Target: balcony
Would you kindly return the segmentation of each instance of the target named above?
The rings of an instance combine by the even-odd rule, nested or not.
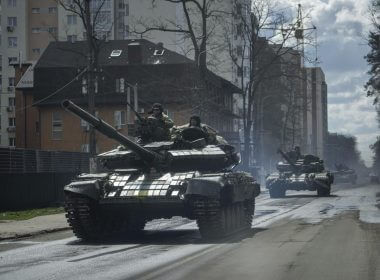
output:
[[[13,133],[16,132],[16,127],[14,126],[10,126],[7,128],[7,132],[9,133]]]
[[[16,109],[15,108],[14,106],[8,106],[6,110],[8,111],[6,112],[12,112]]]
[[[14,26],[7,26],[7,31],[9,32],[13,32],[14,30]]]

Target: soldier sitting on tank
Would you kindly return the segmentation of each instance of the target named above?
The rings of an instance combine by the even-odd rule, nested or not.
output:
[[[202,138],[205,140],[205,144],[210,145],[227,144],[223,137],[219,136],[216,131],[206,124],[202,124],[199,116],[195,115],[190,117],[189,123],[172,129],[172,140],[177,142],[188,143],[192,141],[197,140],[196,138]],[[198,133],[194,133],[197,132],[189,130],[189,128],[199,129]]]
[[[148,113],[150,114],[147,118],[139,122],[137,126],[137,143],[146,143],[158,141],[170,141],[171,136],[170,135],[170,129],[173,127],[174,123],[167,115],[163,113],[163,108],[161,104],[155,103],[152,108]]]
[[[299,146],[295,146],[293,150],[288,152],[287,151],[287,156],[290,160],[293,164],[294,163],[298,160],[303,158],[305,157],[301,154],[300,149],[300,147]]]

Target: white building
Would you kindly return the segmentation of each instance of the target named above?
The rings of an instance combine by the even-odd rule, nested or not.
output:
[[[308,153],[316,155],[324,159],[324,146],[326,142],[328,129],[327,112],[327,86],[324,73],[320,67],[307,67],[305,70],[306,83],[305,84],[305,97],[307,101],[306,109],[303,112],[304,125],[303,134],[303,138],[306,139],[303,153]]]

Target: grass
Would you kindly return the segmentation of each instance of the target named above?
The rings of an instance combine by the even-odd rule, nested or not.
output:
[[[39,216],[63,213],[64,211],[63,207],[49,207],[47,208],[31,209],[27,210],[13,211],[0,212],[0,220],[26,220]]]

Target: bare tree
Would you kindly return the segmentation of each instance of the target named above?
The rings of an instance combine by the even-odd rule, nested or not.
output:
[[[101,48],[107,37],[107,33],[109,32],[111,27],[108,23],[107,16],[102,10],[107,1],[103,0],[57,0],[57,3],[61,6],[68,12],[70,16],[78,16],[82,22],[85,32],[85,39],[88,45],[88,53],[86,54],[88,62],[87,69],[87,77],[86,81],[88,98],[88,108],[90,113],[94,115],[95,113],[95,100],[94,96],[97,79],[97,73],[99,66],[99,53]],[[95,131],[93,127],[90,127],[89,138],[89,150],[91,155],[96,155],[96,144]]]
[[[233,22],[225,22],[225,40],[231,59],[234,64],[238,74],[240,86],[243,90],[243,119],[244,141],[244,153],[243,162],[245,167],[251,166],[253,157],[253,148],[252,138],[256,137],[253,142],[258,144],[259,140],[259,120],[263,117],[260,108],[264,102],[264,98],[271,98],[274,102],[280,97],[273,94],[265,96],[261,94],[263,87],[267,83],[281,76],[294,76],[296,73],[286,73],[284,67],[287,61],[285,57],[290,55],[296,51],[303,56],[303,43],[307,44],[311,41],[309,32],[305,32],[302,23],[303,18],[299,17],[295,20],[288,11],[288,9],[282,9],[280,4],[272,0],[255,0],[251,1],[241,0],[233,0],[235,13]],[[287,101],[295,101],[294,96]],[[240,37],[237,39],[235,33]]]
[[[209,53],[210,49],[217,48],[217,46],[212,44],[212,39],[215,34],[215,30],[220,23],[221,17],[225,13],[222,8],[222,1],[210,0],[152,0],[152,4],[153,8],[158,2],[172,3],[174,5],[180,5],[182,11],[184,16],[184,22],[180,23],[168,18],[151,19],[143,18],[138,19],[134,28],[133,33],[144,36],[154,31],[170,32],[183,35],[181,37],[184,43],[190,43],[190,48],[185,51],[188,52],[193,53],[194,60],[201,73],[201,77],[204,77],[206,73],[208,62],[207,57]]]

